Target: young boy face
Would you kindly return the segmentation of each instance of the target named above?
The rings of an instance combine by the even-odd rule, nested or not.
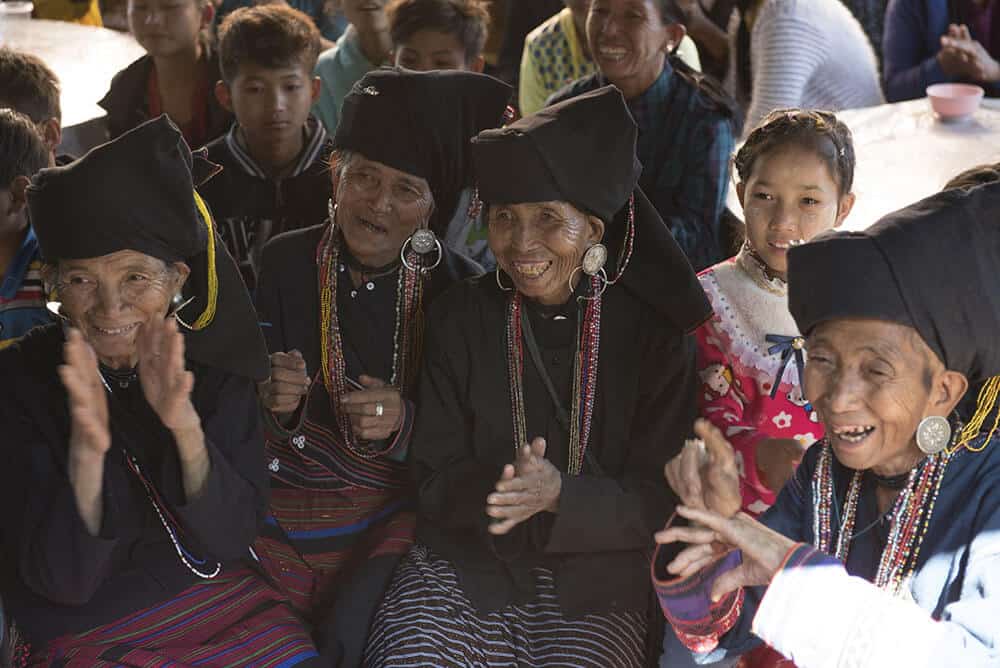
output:
[[[407,39],[398,45],[395,51],[395,64],[399,67],[417,71],[444,70],[460,70],[482,72],[484,62],[481,56],[474,59],[470,64],[467,60],[465,47],[456,35],[432,29],[417,30]]]
[[[273,145],[296,139],[300,134],[319,92],[319,80],[313,76],[311,69],[300,63],[277,67],[266,67],[250,62],[240,64],[238,72],[231,84],[219,83],[217,90],[221,104],[234,113],[250,145]]]
[[[129,29],[143,48],[153,57],[171,57],[195,48],[201,31],[212,19],[211,3],[203,4],[197,0],[128,0],[128,19]]]

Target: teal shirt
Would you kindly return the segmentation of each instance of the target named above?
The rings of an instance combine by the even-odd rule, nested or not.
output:
[[[315,73],[321,80],[320,96],[313,108],[313,113],[323,124],[330,135],[334,135],[339,123],[341,107],[344,99],[355,83],[371,70],[375,69],[375,65],[371,64],[362,52],[358,35],[354,27],[350,26],[334,47],[321,54],[316,66]]]

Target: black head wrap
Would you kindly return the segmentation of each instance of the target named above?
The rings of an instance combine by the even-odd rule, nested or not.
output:
[[[634,194],[635,222],[634,253],[619,282],[642,301],[657,310],[680,331],[691,331],[711,316],[711,308],[690,265],[655,209],[637,186],[641,168],[635,153],[638,130],[619,89],[609,85],[541,110],[502,129],[482,131],[473,141],[473,158],[481,199],[488,204],[511,204],[562,200],[606,222],[605,242],[613,258],[618,257],[628,235],[629,200]],[[612,276],[618,272],[612,260],[607,270]]]
[[[949,370],[961,372],[973,383],[1000,373],[1000,233],[997,222],[1000,211],[1000,184],[989,184],[966,190],[947,190],[888,215],[863,232],[831,232],[789,252],[789,307],[802,333],[808,333],[822,321],[841,318],[871,318],[895,322],[914,328]]]
[[[474,182],[469,156],[469,140],[480,131],[500,124],[512,93],[510,86],[486,75],[460,71],[413,72],[394,68],[384,68],[370,72],[357,82],[344,100],[339,124],[333,140],[335,149],[355,151],[366,158],[427,180],[435,200],[435,209],[430,228],[442,237],[453,216],[462,191]]]
[[[187,358],[254,379],[265,379],[269,372],[267,352],[250,299],[236,265],[216,233],[207,209],[196,200],[192,175],[210,172],[197,164],[177,127],[164,115],[142,125],[65,166],[44,169],[35,176],[28,190],[30,216],[44,261],[53,263],[66,259],[94,258],[124,250],[137,251],[168,263],[184,261],[192,271],[183,289],[184,299],[193,298],[181,314],[186,323],[195,324],[197,330],[185,330]]]

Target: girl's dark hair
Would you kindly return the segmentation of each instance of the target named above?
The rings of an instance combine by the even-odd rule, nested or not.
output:
[[[815,152],[826,164],[838,186],[838,194],[842,196],[852,191],[856,157],[852,137],[848,127],[831,112],[795,109],[776,110],[767,115],[750,134],[734,158],[734,167],[741,183],[749,179],[758,160],[773,151],[793,144]]]
[[[392,42],[397,47],[418,31],[428,29],[435,30],[455,36],[463,46],[467,63],[470,63],[482,54],[487,39],[490,17],[486,5],[480,0],[393,0],[386,8]]]

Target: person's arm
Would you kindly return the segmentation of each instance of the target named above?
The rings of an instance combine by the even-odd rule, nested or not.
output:
[[[750,105],[744,127],[748,131],[756,126],[767,114],[776,109],[802,107],[805,88],[816,70],[827,56],[824,45],[826,41],[822,28],[814,24],[805,17],[761,11],[751,32],[751,59],[753,74],[753,82]]]
[[[539,70],[541,64],[537,62],[531,48],[531,42],[525,41],[520,67],[518,101],[520,114],[524,116],[535,113],[544,107],[549,93],[546,89]]]
[[[929,52],[926,47],[930,27],[925,3],[912,0],[890,0],[886,13],[882,45],[883,51],[884,89],[888,103],[924,97],[926,86],[950,80],[940,65],[937,51]]]
[[[696,271],[709,267],[721,259],[719,226],[728,187],[729,164],[734,148],[733,128],[731,122],[715,113],[706,112],[706,117],[694,123],[687,141],[686,162],[678,185],[656,184],[650,198],[676,240]]]
[[[264,461],[263,439],[261,434],[258,403],[253,381],[227,374],[217,383],[202,389],[201,397],[212,396],[211,408],[201,412],[207,468],[200,490],[194,498],[188,497],[176,510],[180,523],[214,559],[226,561],[243,557],[265,515],[268,499],[268,473]]]
[[[619,475],[599,475],[592,473],[575,476],[563,475],[557,514],[553,516],[545,550],[550,553],[576,553],[643,549],[651,546],[652,533],[662,527],[677,499],[663,482],[663,470],[666,462],[679,452],[686,436],[690,434],[697,412],[696,396],[697,388],[696,355],[693,337],[679,334],[661,334],[653,322],[646,320],[644,330],[656,333],[643,348],[643,363],[632,421],[625,442],[614,446],[626,450],[624,465]]]

